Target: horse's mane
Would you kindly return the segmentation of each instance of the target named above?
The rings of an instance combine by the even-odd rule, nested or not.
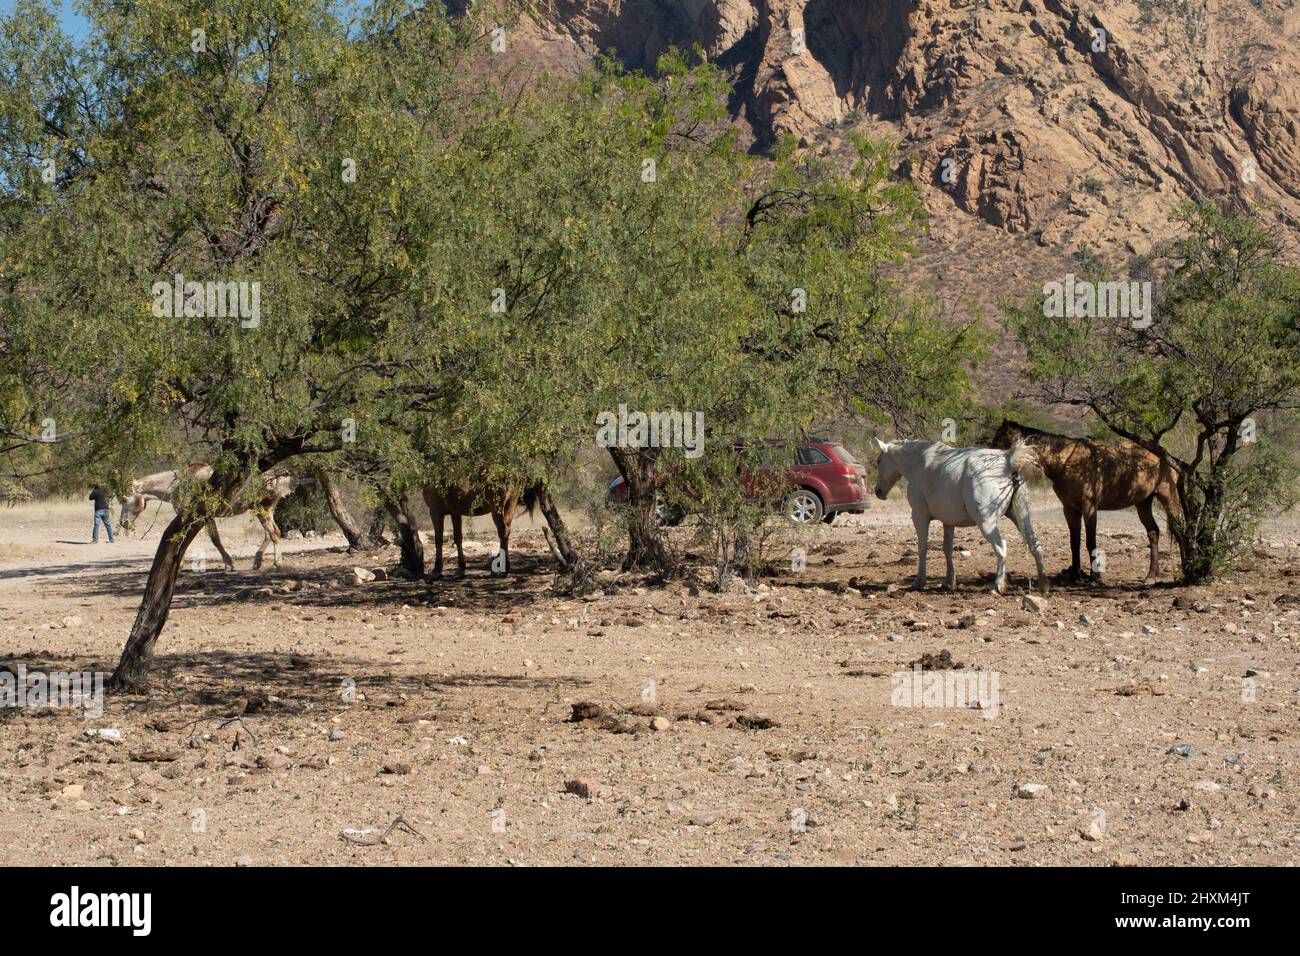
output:
[[[1006,418],[1003,423],[1019,431],[1027,442],[1033,444],[1044,444],[1056,451],[1069,444],[1087,443],[1088,439],[1078,438],[1032,427]],[[1036,442],[1029,442],[1030,439],[1036,439]]]

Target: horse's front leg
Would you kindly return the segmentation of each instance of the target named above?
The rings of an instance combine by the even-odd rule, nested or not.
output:
[[[943,544],[946,563],[946,575],[943,590],[948,591],[955,591],[956,581],[954,558],[954,549],[955,529],[952,525],[944,524],[944,533]]]
[[[1087,548],[1091,564],[1090,568],[1093,585],[1102,585],[1105,569],[1105,558],[1104,553],[1099,553],[1097,546],[1097,536],[1096,532],[1097,518],[1097,510],[1093,508],[1084,512],[1083,519],[1085,531]]]
[[[928,541],[928,528],[930,521],[929,513],[919,514],[914,512],[913,519],[917,541],[918,568],[912,589],[918,591],[924,590],[926,582],[926,568]]]
[[[1063,575],[1067,580],[1076,581],[1080,578],[1082,572],[1081,561],[1082,533],[1081,529],[1082,513],[1080,509],[1067,506],[1063,510],[1069,531],[1071,546],[1071,564],[1069,568]]]

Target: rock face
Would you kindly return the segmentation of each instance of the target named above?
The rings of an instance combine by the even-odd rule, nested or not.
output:
[[[822,153],[841,149],[844,130],[857,128],[897,142],[901,169],[923,190],[941,239],[975,241],[974,229],[1057,251],[1111,251],[1120,256],[1143,254],[1169,233],[1168,215],[1187,199],[1234,196],[1272,203],[1283,223],[1300,224],[1300,9],[1286,0],[1139,0],[1085,4],[1055,0],[553,0],[522,33],[523,54],[549,66],[576,66],[600,52],[613,53],[630,67],[648,69],[668,47],[695,48],[728,71],[736,91],[731,106],[759,148],[789,134]]]

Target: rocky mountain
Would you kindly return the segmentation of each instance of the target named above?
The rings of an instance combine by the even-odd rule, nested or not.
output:
[[[1068,0],[550,0],[523,32],[524,54],[549,67],[572,67],[603,51],[646,70],[668,46],[697,47],[729,72],[735,89],[732,110],[758,150],[782,135],[796,135],[810,149],[831,153],[843,148],[845,131],[857,128],[897,144],[900,170],[921,188],[932,216],[931,234],[914,263],[958,316],[993,311],[997,294],[1061,276],[1086,252],[1100,255],[1118,269],[1131,268],[1170,232],[1169,215],[1186,200],[1231,195],[1267,203],[1287,228],[1300,225],[1300,11],[1295,0],[1126,0],[1085,3]]]

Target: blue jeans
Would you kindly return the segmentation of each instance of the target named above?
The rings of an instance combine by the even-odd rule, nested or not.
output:
[[[98,543],[99,533],[99,528],[101,521],[107,534],[109,543],[114,543],[114,537],[109,518],[109,513],[107,509],[96,509],[94,513],[94,519],[92,527],[92,543]]]

